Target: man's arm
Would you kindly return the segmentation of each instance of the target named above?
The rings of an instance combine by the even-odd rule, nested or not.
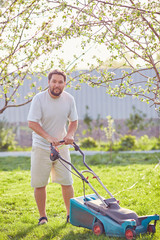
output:
[[[63,140],[65,141],[65,144],[73,144],[74,139],[74,135],[77,129],[78,125],[78,120],[74,121],[69,122],[67,133],[67,134],[64,138]]]
[[[51,136],[43,129],[39,123],[31,121],[28,121],[28,124],[29,128],[30,128],[39,135],[48,141],[48,142],[53,144],[54,146],[59,145],[59,143],[58,139]]]

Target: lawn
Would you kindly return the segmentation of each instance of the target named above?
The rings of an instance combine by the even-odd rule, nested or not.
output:
[[[92,231],[83,228],[79,228],[66,223],[66,215],[61,193],[61,187],[57,184],[49,184],[47,188],[47,213],[49,221],[47,225],[37,226],[38,218],[39,218],[33,195],[33,190],[30,186],[30,159],[26,157],[9,157],[4,158],[0,158],[0,178],[1,182],[0,193],[0,240],[19,239],[28,239],[47,240],[51,239],[60,240],[77,240],[104,239],[109,240],[121,238],[110,238],[103,235],[99,237],[93,235]],[[160,214],[160,153],[148,154],[140,154],[142,153],[134,154],[121,153],[112,155],[112,163],[108,154],[100,154],[93,156],[87,156],[86,160],[89,165],[97,174],[113,195],[119,200],[122,207],[128,208],[134,210],[139,215],[145,215]],[[136,239],[156,240],[160,239],[160,221],[157,221],[156,234],[152,235],[145,235],[137,237]],[[74,181],[75,196],[79,196],[83,195],[83,185],[80,179],[73,175]],[[72,155],[72,161],[79,170],[84,169],[80,156]],[[90,176],[89,180],[100,194],[105,197],[105,193],[96,180]],[[86,194],[93,193],[86,185]],[[108,197],[106,193],[106,198]]]

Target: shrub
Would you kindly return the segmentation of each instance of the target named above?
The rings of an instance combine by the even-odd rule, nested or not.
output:
[[[15,149],[15,147],[17,142],[15,140],[15,135],[13,131],[13,127],[10,126],[12,125],[10,125],[3,119],[4,120],[0,120],[0,150],[4,151],[6,150]]]
[[[157,139],[154,137],[150,138],[146,135],[142,136],[136,141],[136,149],[141,150],[149,150],[156,149],[157,143]]]
[[[136,137],[134,136],[128,135],[124,135],[126,136],[121,137],[120,142],[120,149],[118,150],[133,150],[135,146],[136,141]]]
[[[96,141],[91,137],[89,137],[82,139],[80,142],[80,147],[85,148],[93,148],[98,147],[98,145]]]
[[[157,140],[157,145],[156,143],[155,149],[160,149],[160,136]]]

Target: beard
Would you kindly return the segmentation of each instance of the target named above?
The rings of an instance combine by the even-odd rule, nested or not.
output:
[[[55,92],[55,91],[56,90],[52,89],[53,90],[49,89],[51,94],[52,94],[52,95],[57,97],[61,95],[62,91],[59,89],[58,88],[59,92]]]

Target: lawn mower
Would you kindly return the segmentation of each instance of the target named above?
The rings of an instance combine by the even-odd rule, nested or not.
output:
[[[129,240],[133,239],[138,235],[147,233],[155,233],[156,229],[156,222],[160,219],[159,215],[138,216],[134,211],[120,207],[119,203],[106,187],[101,181],[94,171],[89,167],[85,161],[85,156],[79,146],[74,142],[73,145],[75,150],[80,152],[83,158],[83,163],[87,169],[80,172],[76,169],[72,163],[70,163],[61,157],[58,149],[51,145],[51,150],[50,159],[53,161],[58,160],[71,166],[74,170],[76,174],[83,181],[84,187],[86,183],[93,190],[94,194],[85,195],[85,186],[84,189],[84,195],[70,199],[70,223],[75,226],[87,228],[92,230],[95,235],[100,235],[104,233],[106,236],[115,237],[124,237]],[[84,175],[85,172],[90,173],[100,184],[105,190],[109,194],[110,198],[106,199],[98,194],[98,193]],[[63,144],[64,140],[59,143]],[[153,224],[149,223],[153,220]]]

